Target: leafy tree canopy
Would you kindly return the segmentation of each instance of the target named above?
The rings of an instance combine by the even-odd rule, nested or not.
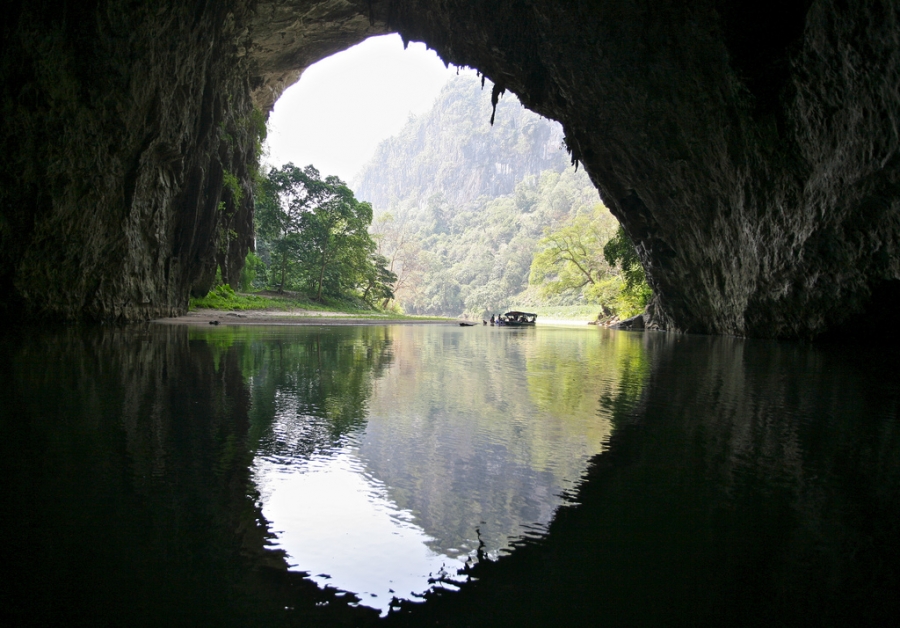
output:
[[[642,310],[652,297],[652,292],[647,282],[645,272],[633,243],[620,224],[615,234],[604,246],[603,255],[608,264],[617,266],[621,269],[624,282],[621,298],[629,311]]]
[[[375,253],[376,245],[367,230],[372,220],[372,206],[368,203],[358,201],[345,183],[335,176],[322,177],[317,169],[310,165],[302,169],[289,162],[281,168],[272,168],[258,186],[256,204],[256,221],[257,233],[270,257],[271,280],[281,292],[288,286],[304,291],[321,301],[324,295],[342,297],[354,295],[366,299],[383,299],[392,295],[393,274],[386,267],[386,260]]]
[[[567,221],[556,230],[547,229],[544,236],[538,244],[542,248],[535,256],[531,264],[529,282],[540,285],[541,293],[547,296],[593,288],[612,275],[611,266],[603,257],[603,248],[610,237],[614,225],[607,209],[599,203],[590,215],[580,214]]]
[[[540,250],[533,259],[529,280],[542,298],[547,299],[563,297],[576,298],[580,301],[600,305],[601,314],[608,316],[614,314],[624,317],[635,315],[644,308],[651,295],[643,270],[634,248],[621,226],[617,225],[604,206],[597,205],[591,215],[579,214],[567,220],[556,230],[548,229],[539,243]]]

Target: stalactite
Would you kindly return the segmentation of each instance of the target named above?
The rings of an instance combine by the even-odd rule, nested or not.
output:
[[[505,88],[501,87],[499,84],[495,83],[493,86],[491,95],[492,111],[490,122],[491,126],[493,126],[495,118],[496,113],[496,109],[500,96],[505,92]]]

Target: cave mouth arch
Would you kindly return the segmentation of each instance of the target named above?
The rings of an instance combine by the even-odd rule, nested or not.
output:
[[[563,125],[566,141],[636,245],[657,298],[649,317],[670,330],[750,336],[813,338],[866,308],[874,286],[900,278],[900,131],[900,53],[895,44],[900,28],[900,11],[888,0],[856,4],[822,0],[758,4],[739,0],[656,4],[652,11],[632,0],[571,5],[550,0],[477,2],[466,0],[269,0],[139,6],[108,0],[63,9],[14,2],[3,35],[2,230],[0,277],[12,290],[2,312],[69,319],[138,320],[183,312],[190,292],[209,284],[218,260],[231,273],[238,269],[252,234],[252,201],[224,185],[226,173],[249,191],[254,160],[253,107],[262,111],[313,62],[373,35],[397,32],[407,41],[423,41],[449,63],[477,68],[500,88],[514,92],[526,107]],[[759,24],[774,24],[777,36],[760,39]]]

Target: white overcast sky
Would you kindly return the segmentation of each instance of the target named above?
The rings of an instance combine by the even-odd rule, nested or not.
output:
[[[420,43],[412,42],[405,51],[399,34],[373,38],[313,65],[279,99],[269,119],[266,163],[277,167],[291,161],[298,166],[314,165],[323,176],[337,175],[348,184],[373,154],[378,142],[397,133],[408,119],[410,113],[419,114],[429,110],[443,85],[457,72],[457,67],[446,68],[436,54]]]

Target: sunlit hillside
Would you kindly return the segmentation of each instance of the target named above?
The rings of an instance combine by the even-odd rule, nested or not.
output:
[[[411,118],[399,134],[382,142],[353,185],[357,197],[372,203],[375,217],[372,230],[392,271],[397,274],[396,303],[407,313],[449,315],[468,314],[478,317],[516,305],[595,306],[585,320],[597,317],[601,289],[588,285],[616,272],[603,261],[602,244],[615,234],[616,220],[601,206],[599,195],[585,172],[570,165],[561,126],[524,108],[513,95],[506,95],[498,104],[493,127],[491,123],[490,86],[470,76],[460,76],[448,83],[429,112]],[[552,232],[588,222],[595,241],[589,255],[592,276],[565,278],[565,269],[550,266],[541,270],[539,286],[528,286],[533,264],[547,244],[542,239]]]

